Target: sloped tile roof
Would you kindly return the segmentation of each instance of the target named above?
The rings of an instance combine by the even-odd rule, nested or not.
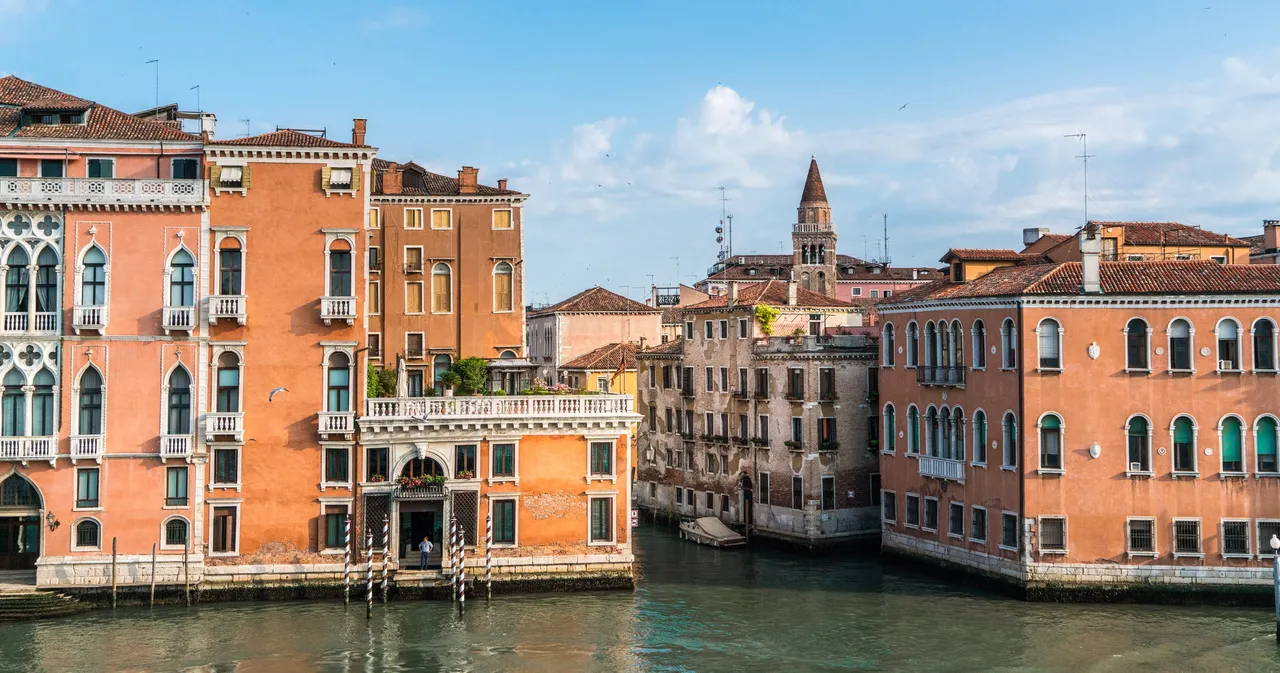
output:
[[[457,178],[434,173],[411,161],[400,165],[402,172],[402,195],[413,196],[456,196],[461,194]],[[374,173],[373,194],[382,194],[382,178],[390,163],[383,159],[374,159],[372,166]],[[523,195],[520,191],[479,184],[475,195],[488,196]]]
[[[682,318],[684,307],[670,307],[661,309],[662,313],[661,323],[665,325],[670,324],[678,324],[682,322]]]
[[[978,249],[952,248],[939,260],[944,263],[952,260],[963,261],[1021,261],[1024,259],[1019,252],[1009,249]]]
[[[642,358],[646,356],[665,356],[670,355],[677,356],[683,353],[683,338],[677,338],[664,343],[655,345],[644,349],[637,353]]]
[[[208,145],[233,146],[280,147],[315,148],[359,148],[364,146],[341,142],[290,129],[282,129],[272,132],[239,138],[222,140],[211,140]]]
[[[788,297],[788,283],[773,279],[764,282],[751,284],[738,290],[736,306],[751,306],[757,304],[766,304],[778,306],[786,306]],[[851,308],[852,304],[798,287],[796,306],[817,308],[830,307]],[[721,308],[727,308],[729,299],[727,294],[723,294],[690,306],[686,310],[701,310]]]
[[[1131,245],[1216,245],[1247,246],[1249,242],[1223,234],[1217,233],[1177,222],[1121,221],[1095,221],[1091,223],[1103,227],[1123,227],[1125,243]]]
[[[636,356],[638,349],[638,345],[627,343],[612,343],[603,346],[561,365],[561,369],[580,370],[601,370],[616,371],[621,366],[627,369],[636,369]]]
[[[827,203],[827,198],[817,162],[816,158],[812,157],[801,198],[801,203]]]
[[[1033,243],[1025,247],[1020,254],[1040,254],[1070,239],[1075,237],[1069,234],[1056,234],[1050,233],[1043,235]]]
[[[1251,254],[1260,254],[1266,252],[1265,243],[1265,235],[1259,235],[1239,237],[1250,245],[1250,250]]]
[[[752,255],[734,255],[744,259],[743,264],[729,265],[706,279],[713,281],[726,281],[735,280],[760,282],[770,278],[790,280],[794,257],[790,255]],[[927,279],[936,273],[937,269],[926,267],[880,267],[878,274],[868,262],[852,256],[839,254],[836,261],[837,279],[843,281],[908,280]],[[768,271],[774,268],[779,270],[777,276],[772,276]],[[756,274],[748,273],[754,269]]]
[[[534,311],[529,315],[542,315],[554,313],[609,313],[639,314],[660,313],[658,309],[617,294],[601,287],[595,286],[550,306]]]
[[[98,140],[153,140],[199,142],[200,136],[186,133],[171,125],[142,119],[109,107],[11,76],[0,77],[0,137],[35,138],[56,138]],[[39,124],[21,125],[23,110],[31,111],[86,110],[83,124]]]

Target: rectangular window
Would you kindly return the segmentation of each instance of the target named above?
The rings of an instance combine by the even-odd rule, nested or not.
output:
[[[831,510],[835,509],[835,480],[834,476],[823,476],[821,486],[821,510]]]
[[[757,436],[766,447],[769,443],[769,417],[766,415],[762,415],[758,417],[758,427]]]
[[[596,543],[607,543],[613,541],[613,498],[589,498],[590,518],[590,537],[589,542]],[[692,504],[693,491],[689,489],[690,503]]]
[[[715,505],[714,500],[714,494],[708,490],[705,495],[705,508],[711,512],[714,512]]]
[[[727,454],[720,454],[720,469],[722,475],[729,475],[729,459]]]
[[[1258,537],[1257,554],[1261,557],[1269,557],[1275,555],[1270,546],[1270,539],[1274,536],[1280,536],[1280,521],[1273,520],[1267,521],[1259,520],[1257,523]]]
[[[740,318],[738,321],[738,338],[748,338],[748,321],[744,318]]]
[[[728,339],[728,320],[719,320],[719,339]]]
[[[345,484],[350,482],[349,467],[349,450],[345,448],[325,448],[325,483]]]
[[[705,367],[704,372],[705,392],[714,392],[714,369],[711,367]]]
[[[922,529],[929,531],[936,531],[938,527],[938,500],[927,496],[924,500],[924,519]]]
[[[961,537],[964,535],[964,507],[963,503],[951,502],[949,505],[949,520],[948,533],[950,536]]]
[[[455,478],[462,479],[474,479],[476,476],[476,445],[472,444],[455,446]]]
[[[971,520],[970,539],[979,542],[985,542],[987,538],[987,511],[984,507],[974,506],[971,509]]]
[[[758,492],[757,497],[760,504],[766,505],[770,505],[770,474],[767,472],[761,472],[759,476]]]
[[[165,505],[170,507],[177,506],[186,506],[188,502],[188,468],[184,466],[166,468],[166,492]]]
[[[909,526],[918,527],[920,522],[920,503],[918,495],[910,494],[906,494],[905,524]]]
[[[213,512],[211,551],[215,553],[235,553],[237,549],[237,511],[235,507],[214,507]]]
[[[76,503],[76,508],[95,508],[99,506],[99,468],[83,468],[76,471],[77,478]]]
[[[768,398],[770,393],[769,382],[769,373],[767,368],[756,368],[756,374],[755,389],[757,398]]]
[[[803,481],[802,477],[798,475],[794,475],[792,481],[792,508],[798,510],[803,509]]]
[[[1192,519],[1175,519],[1173,523],[1174,529],[1175,555],[1202,555],[1200,521]]]
[[[329,188],[334,190],[352,189],[352,168],[348,167],[334,167],[330,169]]]
[[[819,314],[810,314],[808,320],[809,336],[821,336],[823,328],[823,317]]]
[[[714,324],[712,320],[708,320],[704,322],[704,338],[709,340],[714,339]]]
[[[714,424],[714,414],[711,412],[706,412],[704,416],[704,434],[710,436],[715,435]]]
[[[649,387],[655,389],[657,388],[656,367],[655,365],[648,365],[648,375]]]
[[[403,248],[404,270],[404,274],[422,274],[424,269],[423,254],[423,248],[420,246],[406,246]]]
[[[650,405],[648,408],[648,429],[651,431],[656,431],[657,419],[655,406]]]
[[[738,417],[738,437],[742,442],[746,442],[749,438],[749,417],[745,414],[740,414]]]
[[[879,294],[878,290],[872,289],[870,293],[871,298],[878,298]]]
[[[720,413],[720,431],[718,434],[726,438],[730,435],[729,420],[729,415],[726,413]]]
[[[372,281],[367,284],[367,294],[368,312],[371,316],[380,314],[381,299],[380,288],[380,282],[376,281]]]
[[[345,542],[346,533],[345,529],[348,510],[346,505],[325,505],[324,510],[325,536],[325,549],[340,549],[345,547]]]
[[[719,371],[720,377],[720,388],[721,392],[729,392],[729,380],[728,376],[729,370],[727,367],[721,367]]]
[[[665,432],[680,431],[680,428],[673,428],[673,409],[669,407],[664,409],[665,419],[665,428],[664,426]]]
[[[892,491],[882,491],[881,496],[882,521],[889,523],[895,523],[897,511],[896,506],[896,493]]]
[[[685,326],[684,335],[686,340],[692,340],[695,336],[694,323],[691,321],[686,321]]]
[[[832,400],[836,399],[835,382],[835,372],[834,368],[822,368],[819,370],[820,378],[820,400]]]
[[[740,397],[746,398],[747,396],[749,384],[748,377],[748,368],[739,368],[738,371],[737,392]]]
[[[609,376],[598,376],[596,380],[596,391],[605,393],[609,392]]]
[[[591,475],[614,475],[612,463],[613,453],[614,446],[612,442],[592,442],[590,446],[591,456],[590,463],[591,461]]]
[[[818,419],[818,440],[820,449],[829,450],[835,450],[837,441],[836,436],[836,417],[825,417]]]
[[[404,229],[423,229],[423,210],[420,208],[404,208]]]
[[[794,400],[799,399],[803,399],[805,390],[804,385],[804,373],[802,369],[788,369],[788,382],[787,397]]]
[[[1248,556],[1250,552],[1249,531],[1249,520],[1223,520],[1222,525],[1222,552],[1224,556],[1231,555]]]
[[[791,448],[799,448],[803,442],[803,418],[799,416],[793,416],[791,419],[791,441],[796,445]]]
[[[408,382],[407,385],[407,392],[410,397],[419,397],[423,396],[424,386],[424,370],[420,369],[410,369],[407,373]]]
[[[381,263],[380,248],[376,246],[371,246],[368,250],[368,270],[372,272],[380,272]]]
[[[372,332],[368,334],[367,339],[369,351],[369,357],[373,359],[378,359],[382,357],[381,338],[381,333]]]
[[[369,211],[368,220],[368,229],[376,229],[380,228],[380,209],[376,207],[372,207]]]
[[[492,228],[499,230],[507,230],[513,228],[513,211],[508,209],[495,209],[493,212],[493,219]]]
[[[1016,514],[1006,513],[1002,513],[1001,546],[1008,549],[1015,550],[1018,548],[1019,533],[1018,528],[1018,518]]]
[[[214,475],[213,480],[214,484],[235,484],[239,483],[238,472],[238,450],[229,448],[215,448],[213,452],[214,464]]]
[[[87,178],[114,178],[114,159],[106,158],[91,158],[87,160]]]
[[[690,506],[694,506],[695,502],[695,493],[693,489],[685,489],[685,495],[686,499],[685,501],[686,505]],[[692,462],[691,457],[691,453],[689,453],[690,457],[690,465]]]
[[[729,496],[722,494],[720,498],[721,512],[722,514],[726,514],[729,512],[730,504]]]
[[[49,178],[60,178],[64,177],[63,169],[64,167],[62,160],[52,159],[45,159],[40,161],[40,177]]]
[[[516,541],[516,501],[509,499],[491,500],[492,511],[493,539],[494,544],[501,544],[514,545]]]
[[[672,367],[668,365],[664,365],[662,369],[662,387],[665,389],[669,389],[673,387]]]
[[[414,314],[419,314],[424,313],[425,309],[424,298],[424,283],[420,281],[407,281],[405,284],[405,309],[407,313]]]
[[[1132,554],[1149,554],[1154,555],[1156,551],[1155,546],[1154,531],[1155,523],[1154,519],[1142,519],[1134,518],[1127,521],[1127,553]]]
[[[18,173],[17,160],[13,158],[0,158],[0,177],[17,177]]]
[[[444,230],[452,228],[451,210],[445,209],[433,209],[431,212],[431,228],[437,230]]]
[[[1063,552],[1067,551],[1066,534],[1066,524],[1065,517],[1040,517],[1039,523],[1040,548],[1042,552]]]
[[[388,481],[388,448],[384,447],[379,448],[368,448],[366,452],[366,481],[371,482]]]

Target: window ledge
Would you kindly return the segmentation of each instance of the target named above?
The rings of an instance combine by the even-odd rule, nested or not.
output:
[[[880,455],[895,455],[895,451],[891,450],[882,450]]]
[[[881,519],[881,523],[887,525],[896,525],[896,520]]]
[[[1247,479],[1248,474],[1244,472],[1219,472],[1219,479],[1222,480],[1237,478],[1242,479]]]
[[[1063,369],[1062,367],[1037,367],[1035,372],[1042,373],[1055,374],[1062,373]]]
[[[1136,558],[1140,557],[1153,558],[1158,558],[1158,553],[1154,551],[1128,551],[1126,554],[1128,558]]]
[[[487,480],[487,484],[491,486],[497,484],[508,484],[519,485],[519,479],[514,477],[494,477]]]
[[[586,544],[589,546],[596,547],[617,546],[615,545],[618,544],[611,540],[609,541],[590,541]]]
[[[894,365],[890,364],[883,364],[879,367],[882,369],[894,369],[895,367]]]
[[[909,529],[920,530],[920,526],[918,524],[904,523],[903,525],[904,527]]]
[[[1251,373],[1256,374],[1260,374],[1273,375],[1280,374],[1280,370],[1272,369],[1253,369]]]
[[[1175,471],[1171,473],[1171,479],[1188,478],[1195,479],[1200,477],[1200,473],[1197,471]]]
[[[76,547],[72,546],[70,551],[75,552],[101,552],[103,548],[99,547]]]
[[[323,482],[320,487],[322,491],[328,489],[352,489],[352,484],[349,482]]]
[[[1234,553],[1223,553],[1220,558],[1227,559],[1236,559],[1249,560],[1253,559],[1253,554],[1243,553],[1238,554]]]
[[[1041,549],[1038,553],[1043,556],[1046,555],[1050,555],[1065,556],[1069,553],[1067,549]]]
[[[1173,555],[1174,558],[1190,558],[1203,559],[1206,555],[1202,552],[1174,552]]]
[[[930,528],[922,526],[921,526],[920,530],[924,532],[937,534],[935,533],[939,532],[937,528]]]
[[[346,188],[330,188],[325,190],[326,196],[331,196],[335,194],[342,195],[350,195],[354,197],[356,193],[354,189],[348,187]]]
[[[338,556],[346,554],[346,550],[342,548],[328,548],[330,549],[325,549],[319,552],[320,555],[325,556]]]
[[[1036,473],[1040,475],[1055,476],[1065,476],[1065,469],[1059,468],[1038,468]]]
[[[236,552],[218,552],[210,551],[207,556],[214,557],[228,558],[231,557],[238,557],[240,553]]]
[[[208,485],[208,490],[212,492],[214,489],[230,490],[234,489],[235,491],[240,492],[242,488],[241,484],[217,483],[212,483]]]
[[[1150,478],[1154,477],[1154,471],[1130,471],[1126,470],[1125,475],[1130,478],[1141,477],[1146,478]]]
[[[589,484],[594,481],[608,481],[616,484],[617,479],[616,475],[594,475],[586,475],[586,482]]]
[[[1153,371],[1149,368],[1129,368],[1125,367],[1124,372],[1128,374],[1133,374],[1148,375]]]
[[[190,505],[164,505],[161,510],[185,510],[190,509]]]
[[[985,469],[987,467],[987,463],[974,461],[969,464],[973,467],[980,467]]]
[[[1168,369],[1167,372],[1170,376],[1177,375],[1194,375],[1196,371],[1195,369]]]
[[[985,545],[987,541],[984,539],[978,539],[970,537],[966,540],[971,543],[972,543]]]
[[[965,538],[963,534],[957,534],[948,532],[948,538],[956,539],[959,540],[964,541]]]
[[[987,368],[984,366],[980,367],[972,367],[971,370],[974,371],[986,371]]]
[[[72,512],[99,512],[104,511],[104,508],[100,506],[94,507],[73,507]]]
[[[1222,375],[1227,374],[1240,375],[1245,372],[1241,369],[1219,369],[1215,371],[1217,374]]]
[[[1009,465],[1002,465],[1000,469],[1003,471],[1013,472],[1017,472],[1017,467]]]
[[[502,543],[494,542],[489,548],[496,549],[513,549],[519,546],[515,543]]]
[[[916,369],[917,367],[917,365],[904,365],[904,369]]]
[[[1000,367],[999,371],[1004,372],[1013,372],[1017,371],[1016,367]]]
[[[1003,544],[999,544],[998,549],[1005,551],[1014,552],[1018,552],[1018,548],[1009,546]]]
[[[1260,472],[1255,474],[1255,479],[1274,478],[1280,478],[1280,473],[1267,472],[1265,473]],[[1239,476],[1245,476],[1243,473]]]

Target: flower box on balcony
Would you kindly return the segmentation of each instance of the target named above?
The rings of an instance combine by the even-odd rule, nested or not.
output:
[[[820,442],[819,447],[819,451],[835,451],[839,449],[839,442],[835,440],[828,440]]]
[[[756,446],[767,447],[769,446],[769,442],[767,439],[760,437],[751,437],[750,443]]]
[[[793,440],[788,440],[784,442],[784,446],[788,447],[789,449],[796,450],[801,450],[803,447],[802,442]]]
[[[792,401],[804,401],[804,396],[803,392],[789,391],[785,396],[786,399]]]

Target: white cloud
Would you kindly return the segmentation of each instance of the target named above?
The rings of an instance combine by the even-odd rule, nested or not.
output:
[[[402,5],[393,5],[379,15],[368,18],[362,21],[360,25],[366,32],[387,31],[416,27],[424,24],[427,18],[426,13],[417,7]]]

